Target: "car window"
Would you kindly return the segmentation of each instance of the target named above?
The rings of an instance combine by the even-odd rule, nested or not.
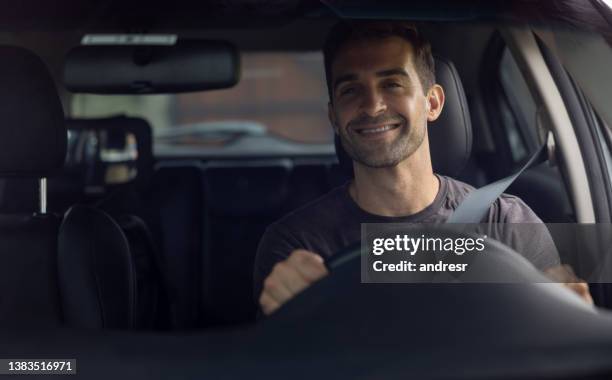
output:
[[[529,154],[537,144],[536,135],[536,120],[537,106],[530,92],[526,82],[518,66],[509,49],[506,47],[503,51],[498,70],[499,80],[504,94],[498,98],[498,105],[505,134],[508,141],[513,161],[516,163],[520,162],[527,158]]]
[[[321,52],[248,52],[241,55],[242,74],[239,84],[229,89],[193,93],[161,95],[137,95],[129,96],[74,94],[71,103],[71,117],[88,118],[121,114],[146,118],[153,127],[156,141],[178,143],[204,147],[223,145],[227,137],[234,137],[238,134],[275,136],[278,140],[306,144],[321,143],[332,144],[333,133],[326,116],[327,96]]]
[[[598,139],[602,145],[606,148],[602,150],[604,162],[607,172],[609,178],[612,178],[612,130],[598,114],[596,118],[597,126],[596,131]],[[592,111],[596,114],[594,110]]]

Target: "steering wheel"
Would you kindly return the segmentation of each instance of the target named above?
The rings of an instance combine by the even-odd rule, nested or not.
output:
[[[546,277],[542,277],[531,263],[511,247],[493,238],[488,238],[486,242],[486,251],[477,253],[477,259],[470,262],[468,275],[457,276],[457,282],[501,282],[505,283],[544,282],[551,282]],[[471,227],[468,231],[460,225],[444,224],[433,225],[421,224],[412,224],[409,231],[411,236],[420,236],[449,238],[453,240],[467,238],[478,239],[478,235]],[[367,257],[368,253],[363,251],[362,243],[354,243],[341,250],[329,258],[326,262],[327,269],[332,272],[349,263]],[[430,259],[432,254],[422,252],[410,258],[417,261],[420,255],[428,255]],[[444,254],[451,255],[453,253],[443,253],[435,252],[434,256],[441,259]],[[467,254],[462,256],[464,263],[468,257],[474,257]],[[398,231],[394,231],[390,236],[394,235]]]
[[[454,275],[450,280],[448,276],[442,281],[430,278],[417,278],[413,281],[408,278],[402,283],[362,283],[362,257],[368,253],[363,251],[360,243],[351,244],[331,257],[326,262],[330,275],[299,294],[280,309],[280,314],[297,316],[302,313],[309,315],[308,309],[318,310],[322,307],[336,308],[338,304],[330,303],[325,300],[344,294],[345,297],[354,297],[361,292],[371,294],[370,289],[376,292],[385,288],[391,289],[406,288],[411,293],[418,288],[428,292],[432,289],[449,288],[462,289],[467,285],[480,291],[488,286],[493,288],[508,287],[537,288],[553,297],[586,310],[593,310],[575,294],[559,284],[555,284],[534,267],[530,262],[512,248],[497,240],[490,238],[486,244],[486,251],[478,253],[478,259],[470,262],[466,272]],[[451,225],[430,225],[415,226],[411,233],[415,236],[430,236],[434,233],[443,232],[445,236],[452,238],[476,237],[475,235],[458,230]],[[379,301],[385,298],[388,294],[383,292],[377,296]],[[443,284],[439,282],[454,282],[451,284]],[[362,301],[368,296],[363,295]]]

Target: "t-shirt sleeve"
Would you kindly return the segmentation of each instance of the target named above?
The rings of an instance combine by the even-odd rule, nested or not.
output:
[[[539,270],[544,270],[560,264],[559,254],[552,238],[546,226],[530,207],[517,197],[504,194],[497,201],[499,221],[505,225],[506,232],[504,242],[526,258]]]
[[[299,248],[299,244],[295,238],[284,228],[282,224],[274,223],[267,228],[262,237],[259,243],[255,259],[253,276],[254,280],[254,297],[257,304],[262,289],[264,280],[271,272],[275,264],[287,258],[293,250]]]

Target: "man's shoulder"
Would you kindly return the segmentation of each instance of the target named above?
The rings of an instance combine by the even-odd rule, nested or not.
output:
[[[496,201],[492,206],[490,212],[491,217],[495,219],[496,222],[503,223],[542,223],[542,221],[528,205],[520,198],[516,196],[504,193]]]
[[[541,223],[542,221],[528,205],[520,197],[503,192],[490,207],[486,222],[497,223]],[[448,199],[449,207],[456,209],[465,199],[469,193],[477,189],[473,186],[453,178],[447,177],[443,177],[448,183]]]

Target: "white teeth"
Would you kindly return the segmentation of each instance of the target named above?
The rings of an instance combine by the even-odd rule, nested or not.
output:
[[[393,126],[391,125],[385,125],[385,126],[377,128],[367,129],[359,131],[364,134],[368,134],[379,133],[384,132],[393,128]]]

